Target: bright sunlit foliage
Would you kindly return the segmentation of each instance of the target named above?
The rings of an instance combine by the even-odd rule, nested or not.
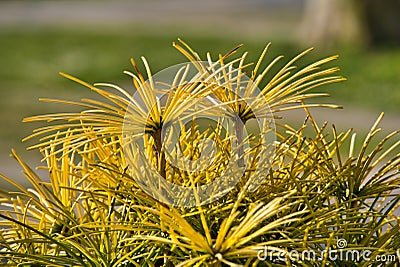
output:
[[[126,113],[134,98],[125,90],[113,84],[90,84],[67,74],[62,75],[81,84],[103,97],[104,101],[83,98],[80,102],[51,99],[42,99],[47,102],[80,106],[83,110],[77,113],[62,113],[29,117],[26,122],[47,121],[49,125],[36,129],[30,138],[39,138],[39,143],[31,148],[42,151],[50,179],[40,178],[13,150],[13,156],[21,165],[30,185],[27,189],[6,176],[0,176],[17,188],[12,192],[0,191],[0,260],[8,266],[105,266],[121,267],[136,266],[323,266],[371,266],[371,262],[361,259],[357,262],[342,259],[332,262],[327,258],[296,261],[286,256],[285,260],[261,260],[259,254],[267,247],[272,251],[280,251],[285,255],[291,251],[321,250],[339,250],[337,239],[347,240],[347,248],[371,250],[370,259],[383,254],[395,254],[400,245],[399,213],[400,159],[398,133],[394,132],[379,142],[375,141],[383,113],[374,124],[358,152],[354,145],[359,140],[352,131],[338,132],[327,124],[319,125],[313,120],[312,107],[339,108],[335,105],[307,103],[307,99],[326,95],[311,90],[319,86],[344,80],[330,64],[337,56],[325,58],[299,69],[295,64],[312,50],[307,50],[285,63],[282,68],[277,68],[277,62],[284,59],[280,56],[268,63],[263,60],[268,50],[268,44],[257,62],[246,62],[246,53],[238,56],[241,46],[213,60],[209,54],[203,59],[181,40],[173,46],[193,63],[204,60],[211,65],[216,62],[221,66],[233,66],[250,77],[250,83],[260,88],[260,94],[270,107],[262,106],[255,100],[253,105],[245,105],[229,91],[229,81],[224,87],[178,88],[169,95],[166,103],[162,105],[155,95],[155,88],[148,81],[153,76],[147,61],[143,58],[146,74],[141,72],[133,59],[134,73],[128,72],[150,115],[139,108],[130,114],[132,120],[146,126],[145,149],[153,165],[164,178],[172,182],[190,187],[210,183],[226,168],[231,146],[227,136],[221,128],[202,129],[194,124],[183,125],[179,143],[185,157],[197,158],[202,145],[201,138],[210,138],[222,147],[215,156],[217,160],[204,171],[186,172],[170,165],[159,143],[160,127],[180,114],[184,104],[201,97],[213,96],[238,116],[244,125],[254,117],[254,112],[269,112],[277,119],[281,111],[303,109],[308,115],[302,126],[296,129],[286,123],[284,118],[276,120],[276,138],[271,166],[263,183],[253,192],[248,189],[260,156],[256,140],[249,148],[238,152],[252,155],[244,158],[247,169],[234,189],[215,201],[194,207],[169,206],[146,194],[136,182],[135,177],[141,175],[137,169],[130,168],[123,147],[123,130]],[[209,68],[208,80],[216,79],[218,70]],[[251,85],[245,89],[254,90]]]

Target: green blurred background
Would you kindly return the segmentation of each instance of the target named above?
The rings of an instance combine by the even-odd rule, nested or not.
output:
[[[269,41],[273,43],[265,63],[283,53],[286,60],[310,46],[317,48],[300,65],[333,54],[340,54],[337,65],[342,69],[341,73],[348,81],[318,89],[331,92],[332,98],[320,101],[344,105],[344,110],[319,110],[315,112],[317,120],[335,122],[339,129],[353,128],[364,135],[382,110],[386,113],[382,126],[385,132],[399,129],[400,99],[400,28],[398,22],[400,15],[399,1],[344,0],[248,0],[193,1],[189,0],[77,1],[0,1],[0,172],[13,177],[20,176],[18,164],[9,158],[10,149],[14,148],[32,164],[36,165],[40,158],[38,151],[26,152],[25,147],[35,142],[20,143],[21,139],[30,134],[32,130],[41,125],[21,123],[23,117],[51,112],[69,110],[67,107],[37,102],[39,97],[74,99],[93,96],[90,91],[67,80],[58,75],[59,70],[91,82],[111,82],[132,90],[129,77],[123,74],[123,70],[132,70],[129,60],[132,56],[138,61],[141,56],[145,56],[149,62],[153,72],[185,61],[184,57],[172,47],[171,43],[179,37],[186,41],[203,57],[208,50],[215,57],[220,53],[225,53],[240,43],[246,44],[242,50],[250,52],[249,59],[255,60]],[[292,123],[300,123],[305,117],[301,111],[285,115],[285,119]]]

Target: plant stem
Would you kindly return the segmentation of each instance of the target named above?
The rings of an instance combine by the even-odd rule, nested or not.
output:
[[[235,126],[236,142],[238,149],[238,155],[239,157],[238,162],[237,162],[239,167],[243,167],[245,166],[244,161],[244,148],[242,142],[243,144],[244,136],[244,126],[245,124],[240,118],[235,120]]]
[[[166,159],[164,151],[162,149],[162,127],[161,127],[151,134],[154,140],[157,154],[157,161],[160,175],[165,179],[166,179]]]

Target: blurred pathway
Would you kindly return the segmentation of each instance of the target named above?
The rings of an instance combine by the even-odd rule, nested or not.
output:
[[[327,120],[329,126],[330,125],[334,124],[338,131],[345,131],[348,129],[353,129],[357,134],[362,136],[369,132],[370,129],[381,114],[378,112],[355,108],[345,104],[343,109],[337,109],[319,108],[309,109],[314,119],[321,125]],[[384,117],[379,125],[383,133],[387,134],[394,131],[400,130],[400,117],[395,115],[394,113],[385,113]],[[295,124],[296,125],[300,126],[306,117],[305,111],[289,111],[281,114],[284,120]]]
[[[102,27],[111,28],[123,25],[138,25],[138,27],[160,27],[171,26],[189,28],[195,32],[199,30],[207,30],[218,33],[240,33],[244,36],[253,36],[261,33],[265,36],[271,34],[280,34],[284,36],[291,36],[298,23],[302,13],[302,6],[303,0],[216,0],[204,0],[200,1],[188,0],[139,0],[129,1],[125,0],[109,1],[93,1],[89,0],[79,1],[0,1],[0,27],[20,26],[29,27],[81,26],[102,29]]]

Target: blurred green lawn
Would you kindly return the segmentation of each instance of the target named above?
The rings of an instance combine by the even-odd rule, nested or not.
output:
[[[0,132],[1,143],[13,146],[23,137],[29,134],[36,125],[22,125],[21,120],[26,116],[60,110],[58,106],[38,103],[38,97],[77,99],[91,95],[88,90],[59,76],[57,72],[61,71],[71,74],[91,83],[98,82],[109,82],[131,87],[129,77],[123,74],[122,70],[132,70],[129,60],[133,56],[138,62],[141,55],[147,58],[154,73],[173,64],[177,64],[187,60],[170,45],[178,37],[165,33],[156,34],[140,30],[127,32],[123,31],[116,32],[106,31],[102,33],[71,29],[59,30],[44,29],[46,30],[4,29],[0,31],[0,56],[1,60],[0,75],[0,110],[2,130]],[[301,64],[306,64],[316,59],[338,53],[341,58],[335,63],[342,69],[341,74],[349,79],[345,83],[327,86],[327,90],[333,95],[332,102],[344,105],[349,104],[378,111],[388,111],[395,114],[400,114],[400,48],[382,48],[371,51],[348,47],[333,51],[316,50],[304,59]],[[249,60],[255,60],[263,50],[267,40],[253,38],[247,41],[237,37],[210,36],[194,34],[181,36],[187,42],[203,57],[210,49],[214,58],[220,53],[225,53],[244,41],[246,46],[242,49],[250,51]],[[287,41],[274,41],[264,64],[282,53],[286,56],[286,60],[305,49]]]

